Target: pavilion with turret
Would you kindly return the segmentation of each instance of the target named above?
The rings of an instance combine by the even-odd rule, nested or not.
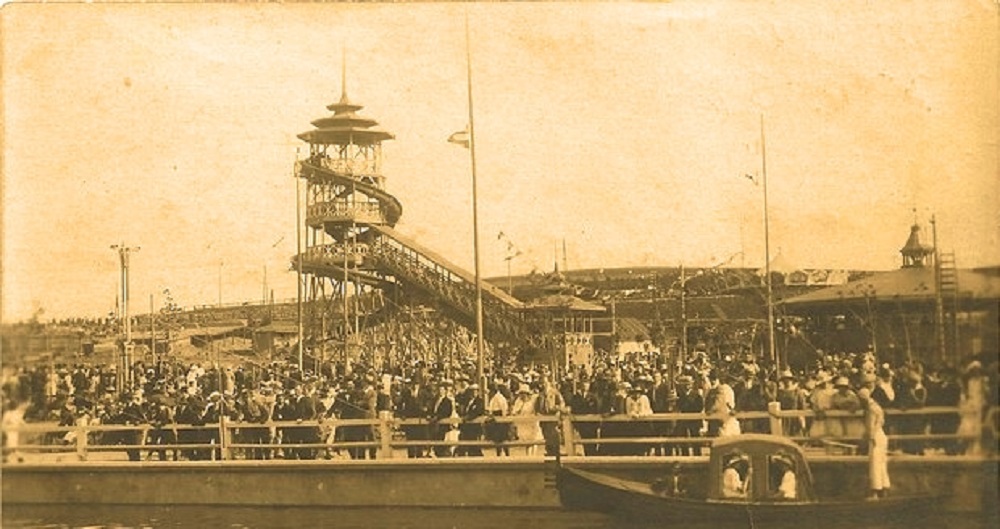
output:
[[[784,317],[785,345],[798,341],[798,347],[821,349],[830,352],[858,352],[870,349],[875,351],[882,362],[914,360],[932,363],[958,363],[970,357],[998,351],[998,307],[1000,303],[1000,276],[985,269],[960,269],[955,267],[953,255],[938,252],[922,238],[921,225],[914,223],[900,252],[901,264],[900,269],[874,273],[847,283],[817,290],[780,301],[779,308]]]

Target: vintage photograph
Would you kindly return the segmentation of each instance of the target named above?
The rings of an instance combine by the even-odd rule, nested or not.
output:
[[[1000,324],[1000,6],[995,0],[689,1],[666,2],[188,3],[8,2],[0,6],[0,369],[2,527],[196,527],[629,528],[988,528],[997,526]]]

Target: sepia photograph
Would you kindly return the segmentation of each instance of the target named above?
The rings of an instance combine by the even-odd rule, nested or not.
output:
[[[0,2],[0,396],[2,401],[1,526],[14,528],[339,527],[623,529],[634,527],[987,529],[999,525],[1000,327],[1000,4],[997,0],[681,0],[656,2]]]

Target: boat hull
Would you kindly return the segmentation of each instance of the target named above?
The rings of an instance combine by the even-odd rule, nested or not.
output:
[[[935,505],[932,496],[891,497],[872,501],[758,502],[714,501],[670,496],[657,493],[647,484],[575,469],[563,468],[559,470],[557,486],[564,508],[595,510],[650,524],[664,524],[697,521],[710,521],[724,523],[790,525],[822,519],[825,528],[830,524],[863,527],[897,521],[914,520],[926,514]]]

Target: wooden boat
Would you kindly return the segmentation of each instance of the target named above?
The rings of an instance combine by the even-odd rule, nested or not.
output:
[[[735,523],[756,526],[761,523],[809,525],[810,521],[822,521],[824,527],[839,523],[848,523],[855,527],[864,527],[902,517],[911,520],[933,507],[934,497],[930,495],[887,497],[871,500],[819,499],[814,492],[812,475],[801,449],[793,442],[779,436],[747,434],[717,439],[712,446],[704,491],[689,493],[674,479],[650,484],[563,466],[558,469],[557,485],[564,507],[603,511],[631,519],[654,524],[693,521]]]

